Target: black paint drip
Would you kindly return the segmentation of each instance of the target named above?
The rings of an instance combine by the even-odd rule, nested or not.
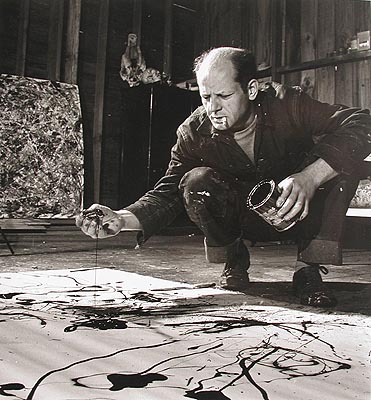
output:
[[[8,383],[4,384],[0,384],[0,395],[5,396],[14,396],[11,394],[7,393],[7,391],[23,390],[25,387],[23,384],[19,383]]]
[[[11,299],[15,296],[17,296],[25,293],[19,292],[8,292],[10,293],[6,293],[0,294],[0,298],[3,299]]]
[[[106,377],[112,383],[112,387],[108,390],[113,391],[118,391],[122,390],[126,388],[143,388],[156,381],[164,381],[168,379],[165,375],[157,373],[149,373],[145,374],[111,374]]]
[[[230,398],[226,396],[220,391],[211,390],[201,391],[197,391],[193,390],[195,391],[187,391],[185,395],[183,396],[185,397],[198,400],[231,400]]]
[[[161,300],[161,298],[159,298],[147,292],[141,291],[143,292],[139,292],[132,294],[131,298],[137,300],[149,302],[160,302]]]

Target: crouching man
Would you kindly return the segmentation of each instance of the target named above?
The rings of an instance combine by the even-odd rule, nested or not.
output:
[[[311,98],[299,89],[272,83],[259,87],[254,56],[244,49],[221,47],[206,52],[195,60],[194,68],[203,104],[177,129],[177,141],[171,152],[171,159],[166,173],[153,188],[138,200],[124,209],[115,211],[101,205],[94,205],[77,216],[76,223],[88,236],[102,238],[114,235],[125,229],[136,229],[141,232],[139,240],[143,242],[171,222],[184,208],[190,218],[203,232],[207,259],[211,262],[225,262],[219,285],[230,290],[248,291],[250,258],[243,239],[264,240],[281,235],[264,220],[246,207],[246,199],[252,187],[262,179],[273,179],[277,184],[279,195],[276,203],[280,219],[298,221],[290,231],[298,244],[297,262],[294,267],[293,290],[303,304],[322,307],[335,306],[336,299],[323,283],[320,272],[328,273],[323,264],[341,264],[341,238],[346,211],[358,185],[360,168],[364,159],[371,151],[371,119],[369,111],[322,103]],[[94,215],[98,208],[102,214],[102,224],[98,225]]]

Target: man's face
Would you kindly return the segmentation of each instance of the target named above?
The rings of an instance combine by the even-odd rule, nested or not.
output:
[[[202,65],[197,74],[197,80],[203,105],[212,124],[216,129],[221,130],[231,129],[235,131],[241,130],[245,127],[250,115],[252,107],[249,100],[248,91],[244,92],[240,84],[235,81],[235,70],[231,61],[226,60],[222,63],[220,62],[210,67]]]

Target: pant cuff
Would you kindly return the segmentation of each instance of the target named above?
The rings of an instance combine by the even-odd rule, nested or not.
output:
[[[210,263],[225,263],[227,259],[227,246],[208,246],[207,243],[206,238],[204,238],[204,244],[206,260]]]
[[[315,239],[299,245],[298,261],[302,261],[308,263],[318,263],[338,265],[342,265],[342,248],[338,241],[324,240],[319,239]]]

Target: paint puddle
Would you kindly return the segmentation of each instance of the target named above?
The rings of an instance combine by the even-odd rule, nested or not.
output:
[[[186,395],[184,395],[184,397],[198,400],[231,400],[230,398],[226,396],[221,392],[212,390],[213,391],[187,391]]]
[[[157,373],[149,373],[145,374],[111,374],[106,377],[112,383],[112,387],[108,390],[113,391],[118,391],[122,390],[126,388],[143,388],[156,381],[164,381],[168,379],[165,375]]]
[[[163,300],[147,292],[141,291],[143,292],[139,292],[132,294],[131,299],[142,301],[151,302],[160,302]]]
[[[0,395],[3,396],[9,396],[13,397],[13,395],[9,393],[6,392],[10,391],[21,390],[25,389],[25,387],[23,384],[19,383],[8,383],[6,384],[0,384]]]
[[[75,322],[65,328],[63,332],[72,332],[80,328],[88,328],[101,330],[122,329],[127,329],[127,322],[125,321],[114,318],[97,318],[95,319],[91,319]]]

